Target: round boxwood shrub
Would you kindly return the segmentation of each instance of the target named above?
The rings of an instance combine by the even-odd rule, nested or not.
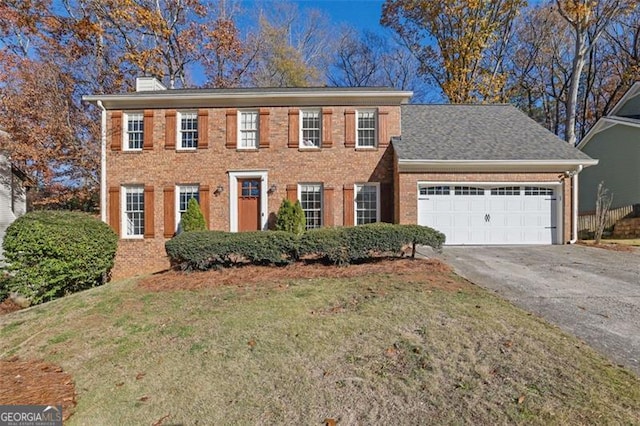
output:
[[[105,282],[113,265],[117,246],[117,235],[105,224],[98,219],[86,213],[59,211],[38,211],[29,213],[17,219],[7,230],[3,244],[7,268],[13,276],[8,285],[8,290],[25,296],[34,304],[54,299],[70,293],[96,286]]]

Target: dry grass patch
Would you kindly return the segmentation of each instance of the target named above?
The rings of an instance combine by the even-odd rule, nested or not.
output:
[[[409,260],[389,262],[384,272],[382,263],[324,270],[348,275],[330,278],[304,276],[305,269],[291,269],[291,276],[270,277],[268,269],[244,269],[221,273],[172,274],[112,284],[0,318],[0,353],[28,358],[41,357],[60,364],[76,381],[79,402],[69,424],[318,424],[328,418],[347,424],[471,423],[476,424],[640,424],[640,385],[637,376],[613,365],[578,340],[457,277],[439,263]],[[239,273],[253,274],[235,281],[229,277]]]

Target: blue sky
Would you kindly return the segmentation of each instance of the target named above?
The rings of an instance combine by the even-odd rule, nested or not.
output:
[[[293,3],[297,3],[300,9],[309,8],[313,8],[318,9],[328,15],[331,20],[336,24],[345,24],[360,29],[364,29],[376,31],[382,28],[379,24],[382,6],[385,0],[298,0]]]

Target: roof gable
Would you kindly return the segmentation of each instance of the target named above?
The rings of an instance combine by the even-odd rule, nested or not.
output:
[[[577,148],[581,150],[592,140],[595,135],[616,125],[622,125],[636,127],[640,127],[640,82],[635,82],[606,116],[602,117],[591,127],[587,133],[578,144]]]

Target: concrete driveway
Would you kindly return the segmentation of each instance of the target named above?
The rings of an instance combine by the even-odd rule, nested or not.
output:
[[[458,274],[481,287],[492,290],[522,308],[538,315],[583,340],[616,363],[630,368],[640,375],[640,249],[633,252],[619,252],[577,245],[527,246],[489,247],[467,246],[445,247],[442,254],[435,255],[451,265]],[[435,257],[431,250],[422,249],[427,257]]]

